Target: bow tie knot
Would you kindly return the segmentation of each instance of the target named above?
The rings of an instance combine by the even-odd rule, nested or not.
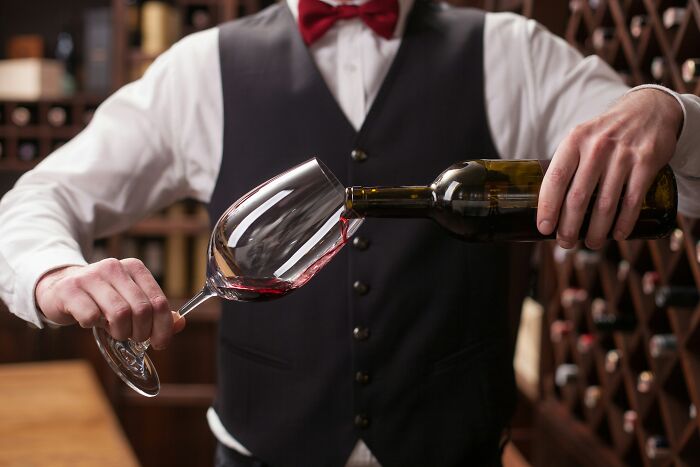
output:
[[[371,0],[360,5],[342,4],[338,6],[333,6],[319,0],[299,0],[299,23],[300,31],[305,43],[309,45],[325,34],[338,20],[344,20],[358,17],[379,36],[389,40],[392,36],[398,19],[398,0]]]

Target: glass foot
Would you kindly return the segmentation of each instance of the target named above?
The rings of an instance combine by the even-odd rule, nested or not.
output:
[[[157,373],[153,364],[145,351],[145,347],[132,341],[119,341],[112,338],[102,327],[94,327],[93,332],[100,351],[113,370],[126,384],[139,393],[148,397],[156,396],[159,392],[160,384]]]

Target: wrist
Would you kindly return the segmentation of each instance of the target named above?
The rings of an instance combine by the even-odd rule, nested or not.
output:
[[[645,84],[633,88],[628,91],[627,95],[638,92],[643,92],[653,96],[659,102],[658,106],[662,116],[670,122],[677,140],[679,139],[685,126],[686,116],[686,111],[685,106],[679,94],[669,88],[655,84]]]
[[[50,325],[60,326],[74,323],[75,321],[72,317],[56,307],[52,306],[53,298],[53,290],[56,283],[64,277],[68,271],[81,266],[70,265],[53,269],[47,272],[40,277],[37,282],[34,291],[34,300],[36,308],[42,321]]]

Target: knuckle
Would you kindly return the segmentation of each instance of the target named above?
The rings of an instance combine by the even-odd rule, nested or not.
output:
[[[141,317],[149,315],[152,311],[151,304],[147,302],[140,302],[132,307],[132,314],[137,317]]]
[[[121,270],[121,265],[120,261],[115,258],[106,258],[97,263],[98,267],[103,271],[110,273],[113,273]]]
[[[604,215],[608,215],[612,213],[616,204],[613,199],[610,195],[603,194],[599,196],[596,205],[599,212]]]
[[[131,316],[132,312],[131,308],[125,303],[118,302],[118,303],[113,304],[111,311],[113,318],[118,321],[122,321],[127,319]]]
[[[144,264],[140,259],[136,258],[127,258],[120,261],[127,268],[131,270],[137,271],[141,271],[146,269],[145,265]]]
[[[563,184],[566,180],[566,173],[562,168],[558,167],[552,167],[547,171],[547,175],[552,183],[557,184]]]
[[[166,297],[162,295],[156,295],[150,299],[154,311],[161,313],[170,311],[169,303]]]
[[[586,202],[587,198],[587,193],[583,190],[579,188],[571,189],[567,195],[566,202],[568,208],[576,210],[580,210],[585,207]]]

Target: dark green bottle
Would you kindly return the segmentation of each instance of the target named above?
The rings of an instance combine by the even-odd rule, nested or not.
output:
[[[540,186],[549,161],[529,160],[471,160],[457,163],[448,168],[429,186],[365,187],[346,187],[346,217],[416,218],[421,217],[431,218],[454,235],[464,240],[476,242],[503,241],[534,241],[555,237],[540,234],[536,226],[536,213]],[[677,205],[677,195],[675,179],[670,167],[665,166],[657,175],[644,199],[639,218],[629,238],[659,238],[668,235],[675,226]],[[585,237],[591,210],[596,197],[594,193],[580,233],[581,238]]]

